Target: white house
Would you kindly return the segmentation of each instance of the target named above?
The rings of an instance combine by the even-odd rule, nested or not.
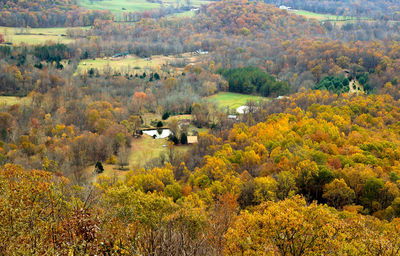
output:
[[[280,8],[279,9],[285,10],[289,10],[292,8],[284,5],[282,5],[278,7]]]

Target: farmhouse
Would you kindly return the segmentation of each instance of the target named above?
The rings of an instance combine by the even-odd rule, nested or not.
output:
[[[285,10],[289,10],[292,8],[284,5],[282,5],[278,7],[280,8],[278,9]]]
[[[194,52],[196,56],[197,55],[207,55],[208,53],[208,51],[204,51],[200,49],[199,49]]]

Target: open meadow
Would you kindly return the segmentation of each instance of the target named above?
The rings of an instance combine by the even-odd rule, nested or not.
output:
[[[3,106],[9,106],[17,104],[22,104],[26,103],[26,98],[19,97],[13,96],[0,96],[0,107]]]
[[[328,14],[316,13],[308,11],[302,10],[289,10],[290,13],[292,13],[303,16],[310,19],[316,19],[320,21],[340,22],[353,22],[357,20],[357,18],[356,17],[346,16],[341,16]],[[363,20],[368,20],[368,18],[360,18]]]
[[[150,58],[143,58],[133,55],[129,55],[125,57],[115,58],[106,58],[86,59],[81,61],[78,66],[76,73],[80,74],[88,71],[91,69],[95,69],[102,73],[109,71],[113,72],[117,72],[133,74],[139,74],[142,72],[151,70],[178,71],[182,71],[184,68],[179,68],[168,66],[171,62],[181,61],[194,64],[198,62],[199,56],[194,56],[190,53],[185,53],[185,54],[174,56],[155,55]]]
[[[259,102],[259,101],[268,100],[268,98],[260,96],[242,94],[236,93],[227,92],[223,92],[207,97],[207,100],[211,102],[215,102],[218,106],[221,109],[225,109],[229,107],[230,110],[235,109],[236,109],[241,106],[245,105],[248,100],[253,100]]]
[[[23,28],[1,27],[0,25],[0,33],[5,35],[5,41],[14,44],[19,44],[23,43],[25,44],[36,45],[43,44],[50,41],[60,43],[70,43],[74,41],[74,39],[67,37],[67,27],[49,28]],[[88,26],[83,28],[89,28]]]
[[[187,5],[187,1],[173,0],[164,0],[157,2],[152,2],[145,0],[105,0],[101,1],[91,0],[79,0],[78,2],[79,6],[83,7],[87,9],[98,10],[108,10],[115,14],[121,14],[124,12],[139,12],[148,10],[157,9],[170,6],[176,6],[178,3],[181,7],[183,5]],[[190,1],[191,7],[198,7],[203,4],[207,4],[211,1],[203,0],[194,0]]]
[[[114,13],[130,12],[143,11],[147,10],[160,8],[160,4],[155,2],[154,3],[144,0],[105,0],[101,1],[91,0],[78,0],[79,6],[83,7],[87,9],[98,10],[108,10]]]
[[[168,156],[168,151],[171,150],[167,147],[168,143],[168,139],[153,139],[151,136],[144,135],[139,138],[133,139],[131,143],[130,153],[129,158],[129,170],[125,170],[120,170],[118,164],[103,164],[104,172],[95,176],[92,171],[95,169],[94,165],[86,168],[84,172],[90,181],[95,181],[97,176],[104,176],[115,177],[119,179],[123,178],[128,172],[130,170],[135,169],[145,168],[147,163],[153,159],[157,158],[164,154]],[[178,146],[173,146],[172,148],[173,152],[178,153],[186,153],[191,147],[191,145],[183,145]]]

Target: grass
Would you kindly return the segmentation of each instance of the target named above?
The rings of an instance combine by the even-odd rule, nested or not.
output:
[[[68,27],[50,28],[33,28],[29,29],[23,28],[0,27],[0,33],[4,34],[6,42],[10,42],[14,44],[19,44],[23,43],[32,45],[43,44],[49,41],[64,43],[70,43],[75,40],[66,36]],[[84,27],[85,30],[89,27]]]
[[[315,13],[313,12],[302,10],[289,10],[290,13],[292,13],[303,16],[310,19],[316,19],[320,21],[342,22],[349,21],[354,21],[358,19],[356,17],[346,16],[341,16],[326,14]],[[363,20],[369,20],[366,18],[360,18]]]
[[[108,67],[114,71],[127,72],[132,72],[138,68],[141,70],[146,69],[157,68],[161,68],[162,64],[164,64],[168,61],[162,56],[154,56],[151,61],[146,60],[146,58],[142,58],[132,55],[125,58],[121,58],[113,60],[108,58],[106,59],[101,58],[91,59],[82,60],[79,64],[77,70],[79,73],[87,71],[92,68],[97,69],[100,71],[105,71]]]
[[[23,104],[25,102],[25,98],[18,97],[12,96],[0,96],[0,106],[9,106],[17,104]]]
[[[149,70],[160,70],[171,62],[180,59],[186,58],[192,63],[197,62],[197,57],[193,56],[192,57],[190,53],[186,53],[181,56],[183,57],[174,56],[170,56],[156,55],[151,57],[151,59],[143,58],[137,57],[139,56],[130,55],[124,58],[119,58],[115,59],[109,58],[102,58],[90,59],[82,60],[78,65],[76,73],[82,73],[86,72],[92,68],[98,70],[101,74],[109,69],[113,72],[117,72],[133,74],[140,74],[144,71]],[[172,68],[172,71],[181,71],[181,68]]]
[[[165,139],[154,139],[149,136],[144,135],[141,138],[135,139],[131,142],[131,152],[129,158],[129,170],[123,170],[119,170],[118,165],[108,164],[103,164],[104,172],[95,176],[92,171],[95,169],[94,165],[87,167],[84,171],[85,175],[90,181],[95,182],[99,176],[104,176],[115,177],[119,179],[123,178],[128,172],[130,170],[144,168],[146,164],[153,159],[159,157],[163,153],[167,153],[168,148],[162,146],[168,144],[168,141]],[[188,151],[191,147],[189,144],[184,146],[174,146],[174,150],[184,153]]]
[[[106,0],[100,1],[92,0],[94,1],[88,0],[79,0],[78,3],[81,7],[88,9],[99,10],[108,10],[114,13],[130,12],[143,11],[147,10],[160,8],[162,6],[158,3],[152,3],[145,0]]]
[[[163,4],[157,3],[152,3],[146,0],[105,0],[101,1],[91,0],[78,0],[78,5],[82,7],[87,9],[98,10],[108,10],[117,15],[117,17],[120,21],[122,18],[122,13],[127,12],[140,12],[148,10],[157,9],[164,7],[173,6],[177,6],[177,0],[161,0]],[[191,0],[191,6],[195,8],[200,6],[211,2],[207,0]],[[190,17],[194,15],[194,11],[190,11],[177,14],[176,13],[176,17]],[[178,0],[180,5],[186,5],[186,1]]]
[[[241,106],[245,105],[248,100],[253,100],[257,101],[266,100],[269,98],[259,96],[242,94],[236,93],[226,92],[223,92],[207,97],[207,100],[214,102],[218,105],[219,108],[224,109],[228,107],[231,109],[235,109]]]
[[[165,139],[153,139],[151,136],[144,135],[140,138],[134,139],[131,144],[131,154],[129,158],[129,162],[131,167],[139,168],[144,166],[147,162],[154,158],[156,158],[160,156],[162,152],[167,152],[167,147],[163,147],[163,145],[167,145],[168,141]]]
[[[187,11],[179,13],[175,13],[169,16],[170,17],[182,18],[187,17],[194,17],[195,15],[195,11],[193,10],[189,10],[191,11]]]

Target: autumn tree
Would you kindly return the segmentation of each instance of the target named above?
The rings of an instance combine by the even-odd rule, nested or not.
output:
[[[315,203],[307,206],[305,200],[299,197],[278,202],[279,203],[269,202],[265,203],[258,207],[254,213],[243,211],[226,234],[227,244],[224,252],[228,255],[264,255],[273,254],[288,255],[333,254],[341,245],[341,238],[337,236],[337,232],[340,232],[340,223],[338,218],[328,209]]]
[[[353,190],[350,188],[348,186],[343,179],[337,180],[339,179],[336,179],[330,183],[326,185],[325,185],[323,197],[328,201],[328,203],[334,207],[341,209],[344,205],[351,204],[355,198],[355,194]]]

